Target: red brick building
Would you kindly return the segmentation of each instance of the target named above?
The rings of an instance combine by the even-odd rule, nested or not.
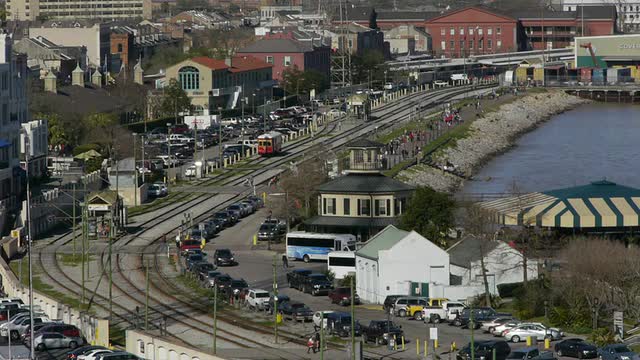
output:
[[[377,24],[381,31],[389,30],[401,25],[412,25],[420,28],[424,28],[425,22],[440,14],[436,12],[397,11],[375,10],[377,15]],[[354,7],[348,9],[345,19],[341,22],[345,24],[356,23],[365,26],[369,26],[369,21],[371,13],[374,9],[370,7]],[[341,24],[340,20],[334,20],[332,24],[336,25]]]
[[[315,70],[329,78],[330,74],[330,48],[327,46],[311,44],[313,42],[299,41],[286,34],[278,34],[278,38],[264,38],[236,52],[240,55],[249,55],[273,65],[273,80],[282,80],[283,73],[286,69],[296,67],[300,70]]]
[[[538,50],[545,48],[545,43],[547,49],[568,47],[574,45],[574,38],[577,36],[598,36],[611,35],[615,33],[617,16],[615,6],[585,6],[583,11],[579,5],[577,11],[529,11],[518,16],[520,22],[526,37],[526,48]],[[584,35],[582,35],[583,31],[584,26]]]
[[[426,31],[432,36],[433,52],[435,56],[458,57],[463,57],[476,54],[487,54],[521,50],[521,41],[522,37],[517,19],[508,15],[504,15],[483,7],[467,7],[446,13],[428,20],[425,24]]]

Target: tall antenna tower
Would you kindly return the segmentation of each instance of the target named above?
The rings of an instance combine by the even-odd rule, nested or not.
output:
[[[331,83],[332,87],[342,87],[351,84],[351,48],[349,45],[349,41],[347,7],[346,3],[343,4],[343,0],[337,0],[339,11],[338,18],[340,23],[338,33],[338,42],[336,51],[331,53]]]

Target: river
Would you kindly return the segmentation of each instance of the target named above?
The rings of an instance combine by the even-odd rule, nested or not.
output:
[[[467,181],[461,191],[465,193],[499,193],[512,192],[515,183],[519,192],[543,191],[586,184],[592,181],[606,179],[624,185],[640,188],[640,106],[593,103],[555,116],[547,122],[518,139],[515,147],[491,160],[473,177],[478,180]]]

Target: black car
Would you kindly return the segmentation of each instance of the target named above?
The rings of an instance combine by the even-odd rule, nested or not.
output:
[[[290,288],[294,288],[300,290],[302,289],[302,285],[304,281],[304,278],[313,273],[312,271],[307,269],[296,269],[289,272],[286,276],[288,284]]]
[[[565,356],[579,358],[579,359],[588,358],[593,358],[597,357],[597,347],[591,344],[586,342],[582,339],[576,338],[571,338],[559,342],[555,345],[554,349],[559,357]]]
[[[243,279],[233,279],[230,283],[228,287],[225,288],[225,294],[229,297],[233,296],[237,296],[244,290],[248,289],[249,286],[248,286],[247,282]]]
[[[379,344],[388,344],[389,341],[393,339],[398,343],[404,334],[401,326],[395,324],[389,320],[371,320],[368,326],[363,326],[361,332],[365,343],[372,342]]]
[[[504,313],[500,313],[496,312],[493,308],[489,307],[481,307],[473,309],[473,325],[476,330],[481,327],[482,322],[490,321],[498,317],[510,317],[511,314]],[[463,327],[464,328],[469,327],[471,319],[471,308],[465,308],[454,320],[454,325]]]
[[[230,214],[226,211],[219,211],[214,214],[214,219],[223,221],[224,226],[227,227],[232,225],[235,223],[232,218]]]
[[[214,261],[215,265],[220,266],[232,266],[237,265],[237,262],[234,257],[232,253],[229,249],[217,249],[214,253]]]
[[[479,340],[474,342],[474,357],[477,359],[492,359],[494,348],[495,350],[495,360],[505,360],[511,351],[509,344],[503,340]],[[458,360],[471,360],[471,342],[459,351],[455,358]]]
[[[231,207],[227,207],[226,210],[231,216],[234,220],[236,222],[240,220],[243,216],[241,209],[239,207],[235,207],[229,206]]]
[[[186,266],[187,270],[191,271],[196,265],[205,261],[204,255],[200,254],[189,254],[186,260]]]
[[[193,271],[196,276],[202,281],[207,275],[210,272],[216,269],[216,266],[210,263],[206,262],[201,262],[203,263],[196,264],[193,268],[192,272]]]
[[[278,310],[285,303],[289,302],[290,300],[289,296],[280,294],[277,297]],[[267,304],[265,304],[265,311],[269,311],[270,314],[273,314],[274,304],[274,299],[273,294],[272,297],[271,295]]]
[[[283,316],[290,318],[295,321],[311,321],[313,317],[313,311],[307,307],[304,303],[288,301],[288,302],[282,304],[282,306],[278,308],[282,312]]]
[[[325,274],[311,274],[305,277],[303,281],[302,288],[302,292],[309,293],[314,296],[319,295],[327,295],[334,288],[332,283]]]
[[[215,281],[217,288],[218,286],[218,291],[224,293],[225,289],[230,286],[231,283],[233,279],[227,274],[223,274],[225,275],[221,275],[217,276]]]
[[[202,281],[202,285],[207,288],[213,288],[216,284],[217,278],[220,276],[224,275],[223,273],[216,271],[210,271],[200,280]]]

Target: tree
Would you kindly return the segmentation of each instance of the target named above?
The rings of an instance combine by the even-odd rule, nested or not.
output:
[[[375,8],[372,8],[369,19],[369,27],[370,29],[379,30],[379,28],[377,24],[377,13],[375,10]]]
[[[482,280],[485,288],[485,303],[489,306],[492,302],[489,286],[487,272],[486,256],[491,245],[491,241],[495,241],[494,237],[495,233],[495,226],[492,213],[476,204],[473,204],[465,208],[464,224],[466,234],[472,238],[477,242],[477,249],[480,260]]]
[[[448,231],[454,224],[453,220],[454,216],[455,202],[448,194],[437,192],[429,187],[418,187],[409,202],[407,207],[402,215],[400,227],[408,231],[414,230],[436,244],[443,248],[447,247],[446,235]]]
[[[183,89],[180,83],[173,78],[164,89],[164,91],[160,101],[160,114],[167,116],[174,116],[177,122],[178,113],[183,112],[191,112],[191,100]]]
[[[354,83],[379,82],[384,81],[384,74],[385,68],[384,64],[385,60],[382,52],[375,50],[367,50],[360,56],[352,56],[351,62],[352,64],[352,74]]]
[[[327,78],[317,71],[311,70],[301,71],[295,65],[294,67],[286,69],[283,73],[282,85],[286,92],[290,94],[299,94],[308,93],[313,89],[319,92],[327,88],[329,84]]]

